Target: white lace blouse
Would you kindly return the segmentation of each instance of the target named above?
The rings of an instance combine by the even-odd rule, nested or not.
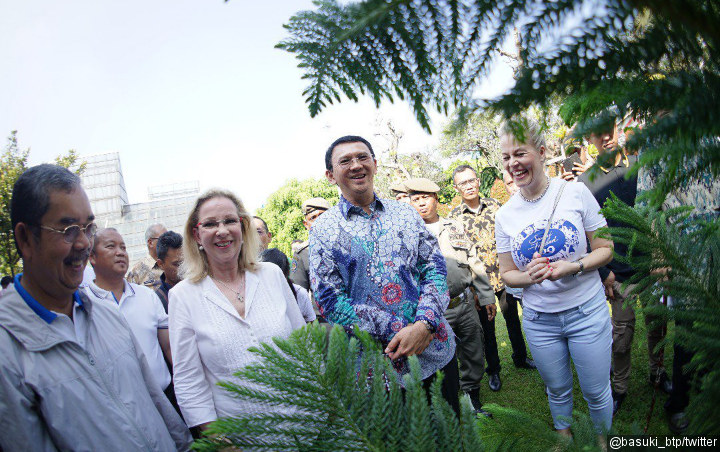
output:
[[[231,416],[246,412],[266,411],[266,407],[238,399],[217,385],[218,381],[239,382],[232,374],[258,358],[247,349],[263,342],[271,342],[272,337],[288,337],[292,331],[304,326],[305,322],[286,280],[278,267],[270,263],[259,263],[256,272],[246,272],[245,318],[242,318],[209,277],[196,284],[183,280],[169,291],[169,332],[173,360],[174,386],[177,400],[187,424],[193,426],[213,421],[220,417]]]

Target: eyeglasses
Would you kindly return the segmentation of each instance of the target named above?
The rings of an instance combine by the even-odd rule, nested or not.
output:
[[[475,183],[480,179],[476,178],[472,178],[456,184],[455,186],[459,188],[463,189]]]
[[[69,226],[62,230],[52,228],[47,226],[41,225],[39,227],[46,230],[57,233],[63,234],[63,238],[66,243],[74,243],[77,239],[80,233],[83,232],[88,240],[92,240],[97,232],[97,226],[95,223],[91,223],[83,227],[77,225],[73,225]]]
[[[228,218],[226,219],[217,221],[215,220],[210,220],[203,222],[199,222],[195,227],[201,227],[207,230],[216,230],[222,223],[227,228],[231,227],[236,226],[240,223],[240,218]]]
[[[338,166],[345,168],[349,168],[352,164],[353,161],[357,161],[361,165],[369,162],[371,158],[370,154],[363,154],[356,157],[347,157],[341,158],[338,162]]]

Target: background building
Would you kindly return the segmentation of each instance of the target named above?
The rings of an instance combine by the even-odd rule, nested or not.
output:
[[[115,227],[125,240],[130,258],[130,268],[147,254],[144,234],[149,225],[161,222],[170,230],[182,233],[188,214],[199,194],[199,181],[194,181],[155,186],[148,188],[148,202],[129,204],[118,152],[81,157],[88,164],[81,177],[83,185],[87,193],[99,227]]]

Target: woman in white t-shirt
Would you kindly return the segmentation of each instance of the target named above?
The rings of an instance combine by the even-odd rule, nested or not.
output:
[[[569,435],[573,402],[572,397],[573,381],[570,359],[574,363],[583,394],[588,403],[591,417],[599,434],[610,428],[612,420],[612,400],[609,374],[611,357],[611,323],[602,283],[596,269],[612,260],[613,242],[595,236],[594,232],[607,224],[596,201],[584,184],[566,182],[560,179],[551,179],[543,172],[546,146],[536,124],[527,122],[525,142],[517,141],[509,126],[504,127],[501,137],[502,161],[519,190],[496,214],[496,238],[501,277],[508,287],[523,288],[523,325],[528,343],[540,374],[547,388],[549,404],[555,427],[559,433]],[[543,245],[548,219],[550,227]]]

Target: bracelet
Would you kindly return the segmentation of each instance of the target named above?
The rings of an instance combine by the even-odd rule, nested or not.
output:
[[[428,320],[423,319],[421,320],[420,320],[416,323],[422,323],[428,331],[429,333],[433,334],[435,333],[434,329]]]
[[[571,262],[579,264],[580,268],[579,269],[576,273],[573,274],[573,276],[577,276],[578,274],[582,274],[584,271],[584,262],[583,264],[582,260],[579,259],[578,260]]]

